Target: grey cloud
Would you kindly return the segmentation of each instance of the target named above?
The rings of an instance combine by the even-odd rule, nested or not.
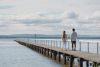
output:
[[[79,15],[74,12],[70,12],[66,15],[68,15],[68,18],[73,19],[77,19]]]
[[[92,17],[94,18],[82,19],[77,21],[77,23],[82,24],[96,24],[100,23],[100,17]]]
[[[9,26],[7,25],[2,24],[1,26],[0,24],[0,29],[2,27],[3,28]]]
[[[15,7],[12,5],[0,5],[0,9],[7,9]]]
[[[46,19],[23,19],[19,20],[12,20],[23,24],[29,25],[34,24],[41,24],[39,25],[44,24],[49,24],[60,23],[62,21],[59,19],[50,19],[52,20]]]
[[[87,4],[90,5],[100,5],[100,0],[86,0]]]

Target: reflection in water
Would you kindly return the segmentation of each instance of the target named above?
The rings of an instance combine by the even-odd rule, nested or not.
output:
[[[11,40],[0,40],[0,67],[42,67],[40,66],[47,67],[63,67],[59,64],[58,64],[52,60],[50,60],[50,59],[46,57],[31,50],[30,49],[20,45],[15,42]]]

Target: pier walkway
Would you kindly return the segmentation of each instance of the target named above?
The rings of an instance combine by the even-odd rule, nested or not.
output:
[[[79,61],[80,67],[83,67],[83,61],[86,61],[86,67],[89,67],[89,61],[92,61],[93,63],[93,67],[99,67],[100,63],[100,54],[91,53],[78,51],[73,51],[68,49],[66,50],[62,50],[62,48],[48,45],[46,44],[39,44],[41,43],[37,44],[30,41],[25,41],[27,40],[23,41],[25,40],[14,40],[17,42],[22,45],[26,46],[39,52],[39,53],[46,54],[51,57],[52,57],[53,55],[55,60],[59,60],[60,63],[61,61],[61,54],[63,56],[64,60],[64,64],[66,64],[67,57],[68,59],[69,57],[70,67],[73,67],[73,64],[74,58],[79,58]]]

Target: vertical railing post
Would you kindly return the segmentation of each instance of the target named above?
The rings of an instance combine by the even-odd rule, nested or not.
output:
[[[40,44],[40,40],[38,40],[38,44]]]
[[[81,41],[80,43],[80,52],[81,50]]]
[[[53,40],[52,43],[55,48],[55,40]]]
[[[50,40],[48,40],[48,45],[50,45]]]
[[[45,40],[45,44],[48,46],[47,44],[47,40]]]
[[[52,39],[50,44],[51,48],[53,44]]]
[[[44,41],[43,39],[43,43],[44,45]]]
[[[61,47],[61,40],[60,42],[60,49]]]
[[[46,40],[43,41],[45,41],[44,43],[46,46]]]
[[[45,44],[45,40],[43,40],[43,44]]]
[[[55,46],[55,39],[54,41],[54,48]]]
[[[87,43],[88,45],[88,54],[89,52],[89,42]]]
[[[57,42],[55,40],[55,48],[57,46]]]
[[[55,48],[56,46],[56,40],[55,42]]]
[[[47,39],[47,44],[49,47],[48,41]]]
[[[47,47],[46,41],[45,39],[45,44]]]
[[[41,40],[41,45],[42,43],[42,38]]]
[[[47,44],[49,47],[48,43],[48,39],[47,42]]]
[[[56,47],[56,43],[54,39],[54,47]]]
[[[36,33],[35,36],[35,44],[37,44],[36,41]]]
[[[49,47],[49,43],[47,39],[47,44]]]
[[[44,41],[44,46],[45,44],[45,39]]]
[[[39,40],[40,45],[41,44],[41,40]]]
[[[57,47],[57,41],[55,41],[55,47]]]
[[[37,40],[35,38],[35,44],[37,44]]]
[[[68,48],[69,50],[69,46],[70,44],[68,40],[68,42]]]
[[[99,43],[97,41],[97,54],[99,54]]]

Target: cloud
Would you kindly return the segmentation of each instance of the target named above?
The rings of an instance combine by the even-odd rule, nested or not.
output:
[[[77,19],[78,18],[78,14],[77,14],[74,12],[69,12],[67,17],[70,19]]]
[[[14,5],[8,4],[0,4],[0,9],[10,9],[16,7]]]
[[[43,12],[42,16],[37,15],[32,18],[33,17],[24,17],[26,16],[22,17],[24,16],[16,17],[13,16],[9,17],[10,16],[0,19],[2,20],[0,24],[1,25],[0,29],[1,27],[4,31],[5,28],[8,29],[9,32],[12,33],[29,33],[27,32],[33,33],[37,32],[38,33],[45,33],[52,34],[56,33],[60,34],[63,30],[66,30],[69,35],[72,31],[72,30],[70,29],[75,28],[78,33],[81,34],[85,34],[86,31],[88,35],[89,34],[92,34],[89,32],[92,32],[96,34],[97,34],[100,29],[100,25],[99,23],[97,23],[100,22],[96,19],[100,17],[99,16],[95,16],[86,18],[80,18],[79,14],[77,14],[74,12],[71,14],[69,13],[71,12],[69,12],[65,14],[65,12],[62,12],[62,15],[60,14],[61,17],[57,16],[59,17],[55,16],[52,16],[48,14],[44,14]],[[69,15],[73,16],[74,17],[69,17]],[[93,20],[97,21],[98,21],[99,22],[93,22],[95,21]],[[74,13],[75,16],[72,15]],[[31,31],[35,30],[34,31],[34,32]],[[10,32],[13,31],[15,32]]]
[[[57,18],[51,17],[44,16],[46,17],[42,16],[39,17],[35,16],[37,17],[26,19],[27,18],[19,19],[21,18],[16,19],[16,18],[12,20],[17,23],[21,23],[27,25],[38,24],[39,25],[48,24],[52,24],[59,23],[63,20]]]
[[[73,13],[68,15],[67,16],[67,12],[63,18],[63,20],[61,24],[60,23],[61,26],[59,27],[65,30],[70,33],[72,28],[75,28],[78,33],[79,34],[83,34],[83,35],[87,34],[92,35],[99,35],[100,31],[99,32],[100,28],[100,14],[99,16],[100,12],[97,11],[95,12],[91,15],[87,17],[88,16],[85,17],[83,17],[81,18],[78,13],[77,16],[73,16],[74,14]],[[68,18],[68,16],[69,16],[69,17]],[[71,16],[71,17],[70,18],[70,16]],[[77,17],[77,18],[76,19],[76,17]]]

